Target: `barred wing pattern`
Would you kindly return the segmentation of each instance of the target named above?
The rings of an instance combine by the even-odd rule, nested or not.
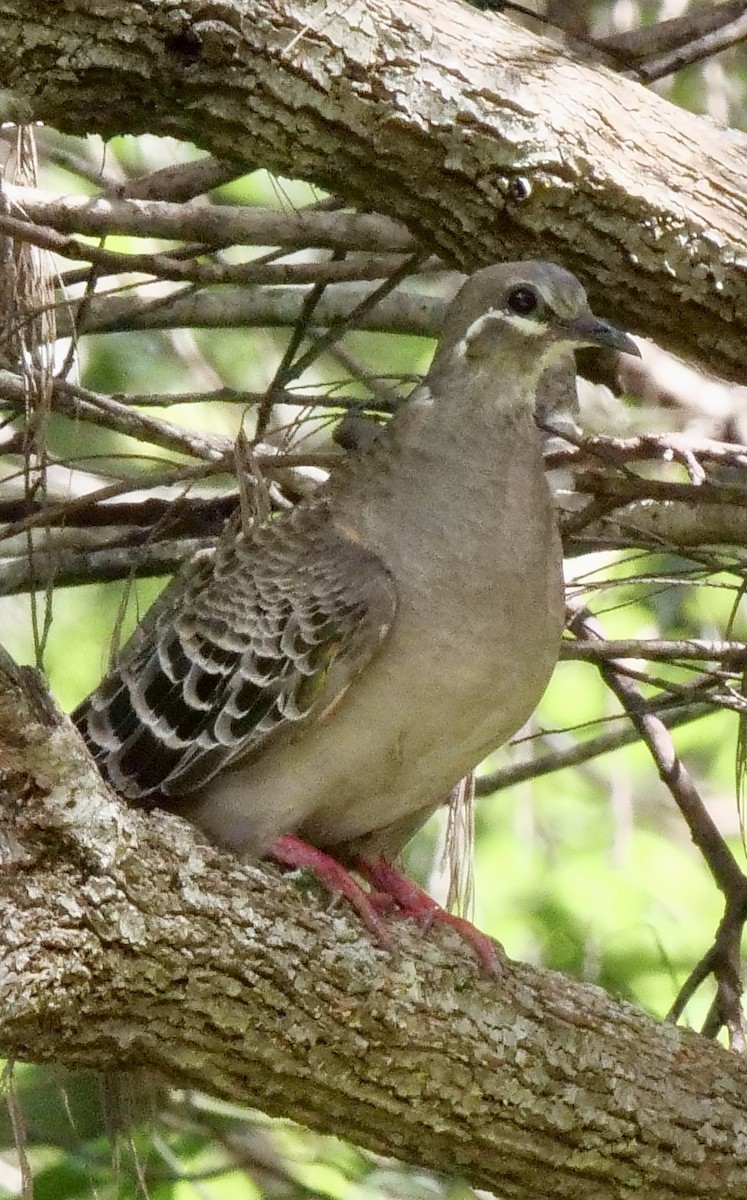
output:
[[[142,804],[195,791],[230,763],[259,753],[270,740],[337,700],[385,638],[394,617],[397,597],[390,574],[379,558],[339,532],[330,521],[325,502],[316,501],[243,533],[237,515],[225,530],[213,557],[192,562],[163,592],[120,653],[111,672],[72,715],[105,776],[119,793]]]

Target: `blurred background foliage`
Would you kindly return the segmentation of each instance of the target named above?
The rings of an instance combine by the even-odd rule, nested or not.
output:
[[[685,979],[711,943],[723,910],[722,900],[646,749],[637,743],[569,769],[554,771],[480,798],[476,816],[474,921],[505,944],[507,954],[593,982],[663,1018]],[[0,1196],[21,1194],[18,1141],[30,1159],[36,1200],[149,1196],[156,1200],[240,1200],[257,1197],[460,1197],[470,1190],[456,1181],[431,1178],[293,1126],[180,1093],[158,1097],[155,1113],[131,1135],[107,1136],[97,1081],[29,1066],[17,1067],[9,1115],[1,1124]],[[289,329],[176,329],[81,336],[75,349],[75,376],[84,387],[110,394],[202,392],[225,387],[260,393],[268,386],[290,337]],[[695,563],[661,555],[599,552],[569,561],[569,581],[577,581],[610,638],[746,638],[739,572],[700,571]],[[97,683],[106,665],[115,629],[131,627],[166,580],[153,578],[56,589],[51,599],[42,662],[53,693],[68,710]],[[583,386],[581,424],[588,429],[620,433],[692,430],[714,437],[744,437],[744,393],[705,380],[680,405],[661,395],[621,396]],[[484,766],[488,772],[570,745],[576,737],[617,728],[625,720],[593,663],[562,662],[530,728]],[[63,194],[94,193],[100,172],[123,181],[199,157],[194,148],[150,136],[80,143],[39,130],[40,187]],[[720,830],[741,863],[745,863],[734,774],[738,718],[734,711],[717,711],[676,731],[675,743]],[[100,481],[107,473],[139,475],[185,458],[106,429],[52,415],[45,434],[49,461],[90,471]],[[676,103],[744,128],[747,75],[743,48],[737,47],[655,85]],[[602,36],[683,15],[687,0],[620,0],[575,4],[538,1],[533,8],[580,32]],[[344,350],[363,370],[389,378],[414,376],[426,368],[432,344],[419,337],[358,332],[345,337]],[[293,211],[323,198],[314,188],[255,171],[209,193],[213,203]],[[166,410],[167,420],[234,439],[242,426],[251,435],[253,413],[237,402],[175,404]],[[445,816],[440,813],[406,850],[407,870],[442,900],[449,885],[443,859]],[[0,597],[1,640],[19,662],[36,661],[30,596],[18,594]],[[333,389],[344,373],[339,359],[326,354],[303,377],[302,383]],[[714,993],[708,985],[697,992],[684,1013],[687,1023],[702,1025]],[[164,250],[167,242],[111,236],[106,248],[127,252]],[[686,684],[689,670],[660,663],[639,667]],[[37,628],[45,619],[45,598],[37,593]]]

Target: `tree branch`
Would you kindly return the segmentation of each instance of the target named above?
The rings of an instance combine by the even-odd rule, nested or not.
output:
[[[104,1069],[145,1066],[173,1079],[286,1116],[433,1170],[457,1172],[503,1196],[616,1200],[633,1195],[661,1200],[741,1197],[747,1187],[747,1161],[737,1148],[747,1134],[747,1062],[683,1029],[658,1024],[637,1009],[556,974],[509,962],[500,984],[479,974],[467,951],[446,933],[422,937],[405,921],[396,933],[397,957],[375,949],[345,909],[331,910],[297,880],[269,868],[248,867],[202,843],[193,829],[172,816],[129,811],[108,794],[72,727],[43,700],[34,673],[5,671],[0,697],[5,865],[0,880],[0,1052],[11,1057]]]
[[[293,0],[255,0],[249,5],[186,0],[177,7],[148,0],[123,8],[113,0],[74,0],[62,7],[40,7],[31,0],[9,0],[0,29],[0,48],[5,66],[1,117],[13,120],[43,120],[74,133],[156,132],[194,141],[215,153],[314,181],[365,208],[373,195],[379,210],[404,222],[419,240],[454,264],[467,269],[496,259],[532,255],[558,259],[583,278],[595,306],[626,327],[642,332],[729,378],[743,378],[747,364],[746,187],[747,137],[680,110],[637,84],[515,25],[508,17],[482,14],[449,0],[378,0],[313,8]]]
[[[57,195],[32,188],[5,184],[4,189],[14,209],[27,223],[50,227],[60,233],[102,237],[115,234],[193,242],[206,246],[222,246],[235,243],[278,246],[293,250],[300,246],[372,253],[413,254],[418,248],[417,242],[402,224],[376,214],[327,211],[311,208],[288,212],[214,204],[195,206],[157,200],[104,196]]]
[[[653,758],[662,781],[667,787],[687,824],[693,839],[726,901],[726,919],[722,922],[723,938],[717,938],[713,949],[720,948],[721,954],[714,954],[713,966],[718,984],[718,994],[715,1009],[709,1016],[708,1026],[714,1036],[725,1024],[732,1032],[735,1048],[745,1049],[745,1028],[741,1006],[742,988],[739,961],[742,929],[747,918],[747,878],[707,809],[690,774],[677,754],[669,731],[659,717],[643,710],[643,697],[637,685],[624,675],[616,661],[599,659],[596,664],[607,685],[620,702]],[[604,639],[602,627],[588,612],[579,611],[569,623],[570,631],[582,640]]]

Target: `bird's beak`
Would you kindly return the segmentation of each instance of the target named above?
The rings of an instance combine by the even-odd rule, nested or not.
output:
[[[625,353],[641,357],[641,352],[632,338],[608,323],[595,317],[591,312],[580,316],[570,322],[567,328],[573,340],[579,345],[607,347]]]

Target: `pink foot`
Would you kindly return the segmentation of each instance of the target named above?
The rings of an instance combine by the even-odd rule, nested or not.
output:
[[[378,892],[392,897],[405,915],[415,918],[422,927],[426,929],[436,922],[450,926],[465,941],[471,945],[484,969],[497,978],[503,973],[497,943],[482,933],[466,920],[447,912],[417,885],[405,877],[383,858],[376,860],[356,859],[355,868]]]
[[[283,835],[274,842],[267,853],[268,857],[285,866],[309,870],[329,892],[343,895],[356,911],[368,929],[374,934],[379,945],[388,950],[392,950],[392,938],[377,910],[385,898],[375,897],[364,890],[341,864],[330,855],[310,845],[294,835]]]

